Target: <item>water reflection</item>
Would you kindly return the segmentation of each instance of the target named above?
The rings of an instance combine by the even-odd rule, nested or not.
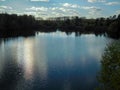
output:
[[[64,33],[66,32],[55,31],[57,32],[43,33],[45,32],[40,33],[42,32],[37,32],[36,35],[37,36],[50,37],[48,36],[53,37],[58,37],[56,38],[61,37],[69,37],[67,36],[71,37],[75,37],[75,32],[72,33],[72,32],[69,34]]]
[[[48,58],[47,60],[46,50],[47,52],[46,47],[46,43],[47,45],[46,40],[42,39],[36,37],[35,39],[35,43],[36,47],[38,47],[38,44],[40,48],[36,48],[35,47],[36,55],[35,53],[36,63],[35,62],[36,66],[35,64],[37,71],[38,69],[39,76],[41,80],[42,81],[46,81],[47,80],[48,70],[47,62]]]
[[[48,34],[40,33],[34,37],[22,38],[24,37],[15,38],[13,39],[1,40],[0,45],[0,64],[1,62],[0,69],[0,90],[1,90],[3,85],[9,87],[13,90],[65,90],[93,90],[97,85],[96,74],[99,70],[100,66],[99,62],[101,58],[101,55],[107,42],[109,39],[102,36],[101,37],[97,37],[94,35],[81,35],[81,37],[75,37],[74,33],[67,37],[65,33],[56,32],[58,33],[54,34],[56,33]],[[13,81],[13,85],[9,84],[7,84]],[[8,77],[11,76],[12,78]]]
[[[28,38],[27,37],[24,41],[23,48],[23,60],[22,60],[24,65],[23,68],[24,66],[24,71],[25,75],[24,73],[26,79],[31,79],[33,77],[33,73],[34,69],[33,71],[34,67],[33,64],[34,66],[34,44],[33,40],[32,40]],[[18,50],[18,52],[19,52],[19,51]]]
[[[14,61],[16,60],[12,60],[14,59],[10,57],[6,58],[7,57],[6,49],[4,48],[1,55],[2,58],[0,58],[1,65],[0,66],[1,70],[0,68],[0,90],[17,90],[15,89],[18,83],[20,82],[18,81],[22,79],[22,74],[23,76],[22,72],[23,74],[22,69],[22,68],[18,66],[18,64]],[[6,55],[6,56],[3,56],[3,54]]]

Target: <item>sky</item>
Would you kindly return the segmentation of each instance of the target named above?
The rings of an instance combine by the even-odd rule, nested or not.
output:
[[[0,0],[0,13],[18,14],[21,15],[25,14],[30,15],[34,15],[36,17],[48,18],[49,17],[54,17],[71,16],[76,16],[90,18],[107,17],[120,14],[120,0]]]

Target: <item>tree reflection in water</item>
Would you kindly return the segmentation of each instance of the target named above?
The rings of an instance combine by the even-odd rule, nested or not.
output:
[[[99,88],[98,86],[97,90],[120,90],[120,40],[113,42],[109,45],[107,46],[104,53],[102,57],[101,64],[101,70],[98,77],[98,81],[100,82]]]

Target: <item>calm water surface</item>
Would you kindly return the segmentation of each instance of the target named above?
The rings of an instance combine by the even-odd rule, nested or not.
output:
[[[55,33],[49,33],[51,34],[40,33],[37,35],[33,37],[22,37],[14,38],[0,39],[0,90],[94,90],[98,84],[96,77],[100,69],[100,64],[101,56],[107,43],[111,42],[111,40],[102,36],[95,37],[97,36],[91,34],[87,35],[82,35],[79,37],[75,37],[74,33],[68,36],[64,33],[60,33],[59,32]]]

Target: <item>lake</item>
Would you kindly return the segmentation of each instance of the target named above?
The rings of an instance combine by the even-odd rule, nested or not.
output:
[[[26,37],[20,37],[12,38],[0,39],[0,90],[94,90],[98,85],[97,76],[99,72],[100,68],[100,63],[101,57],[107,44],[113,40],[102,36],[96,36],[93,34],[82,34],[81,36],[77,37],[76,38],[75,33],[68,35],[67,36],[64,32],[60,32],[56,31],[58,32],[48,33],[37,33],[36,36]]]

